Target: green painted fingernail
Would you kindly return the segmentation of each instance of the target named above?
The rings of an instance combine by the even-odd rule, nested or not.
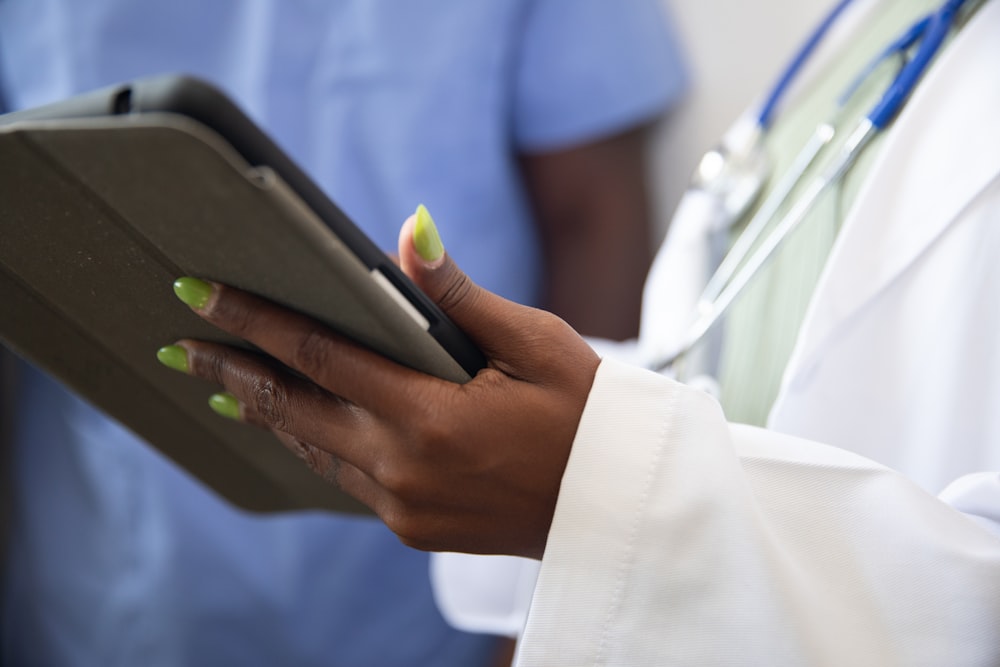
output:
[[[240,420],[241,416],[239,403],[237,398],[228,392],[223,392],[212,395],[209,399],[209,404],[213,411],[225,418],[236,420]]]
[[[207,303],[212,294],[212,285],[202,280],[191,277],[183,277],[176,280],[173,285],[175,293],[180,300],[190,307],[197,309],[203,308]]]
[[[425,206],[421,204],[416,209],[416,222],[413,232],[413,240],[414,246],[421,258],[429,262],[435,262],[444,255],[444,248],[434,221]]]
[[[186,349],[178,345],[171,345],[161,348],[157,353],[157,357],[161,364],[171,369],[185,373],[189,372],[189,367]]]

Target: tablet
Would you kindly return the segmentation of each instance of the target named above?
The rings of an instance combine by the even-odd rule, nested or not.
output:
[[[163,76],[133,81],[51,105],[0,116],[0,304],[0,337],[10,348],[57,377],[238,507],[259,512],[314,508],[361,513],[369,510],[316,476],[268,433],[216,417],[205,401],[217,387],[162,367],[154,356],[159,347],[187,337],[244,345],[203,322],[173,295],[172,282],[185,274],[230,284],[292,307],[402,364],[456,382],[468,381],[486,362],[472,343],[237,106],[211,85],[186,76]]]

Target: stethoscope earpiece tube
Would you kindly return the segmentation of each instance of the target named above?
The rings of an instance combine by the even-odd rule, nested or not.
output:
[[[816,28],[793,58],[789,65],[783,72],[776,83],[768,94],[759,112],[757,121],[760,128],[765,129],[769,128],[780,102],[786,94],[788,89],[812,55],[815,50],[846,8],[851,4],[852,0],[841,0]]]

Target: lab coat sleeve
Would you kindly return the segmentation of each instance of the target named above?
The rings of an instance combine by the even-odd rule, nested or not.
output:
[[[890,470],[847,452],[759,429],[728,424],[711,397],[655,374],[605,360],[599,369],[571,453],[519,653],[519,666],[658,665],[1000,665],[1000,537],[991,529],[988,510],[969,517]],[[978,485],[981,503],[990,504],[988,483]]]
[[[435,553],[431,555],[430,568],[431,581],[437,607],[445,619],[452,627],[469,632],[518,637],[523,630],[540,564],[538,560],[508,556],[463,554],[459,553]]]

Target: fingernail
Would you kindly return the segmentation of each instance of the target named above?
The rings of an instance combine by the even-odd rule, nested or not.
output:
[[[187,305],[196,309],[200,309],[205,306],[212,294],[212,285],[202,280],[191,277],[183,277],[176,280],[173,285],[175,293],[179,299]]]
[[[241,416],[239,403],[237,398],[228,392],[223,392],[212,395],[209,399],[209,404],[212,410],[222,417],[235,420],[240,420]]]
[[[413,232],[413,242],[419,256],[427,262],[434,262],[440,259],[444,253],[444,248],[434,221],[425,206],[421,204],[416,209],[416,222]]]
[[[157,352],[157,358],[164,366],[184,373],[188,373],[189,367],[186,349],[178,345],[170,345],[162,348]]]

